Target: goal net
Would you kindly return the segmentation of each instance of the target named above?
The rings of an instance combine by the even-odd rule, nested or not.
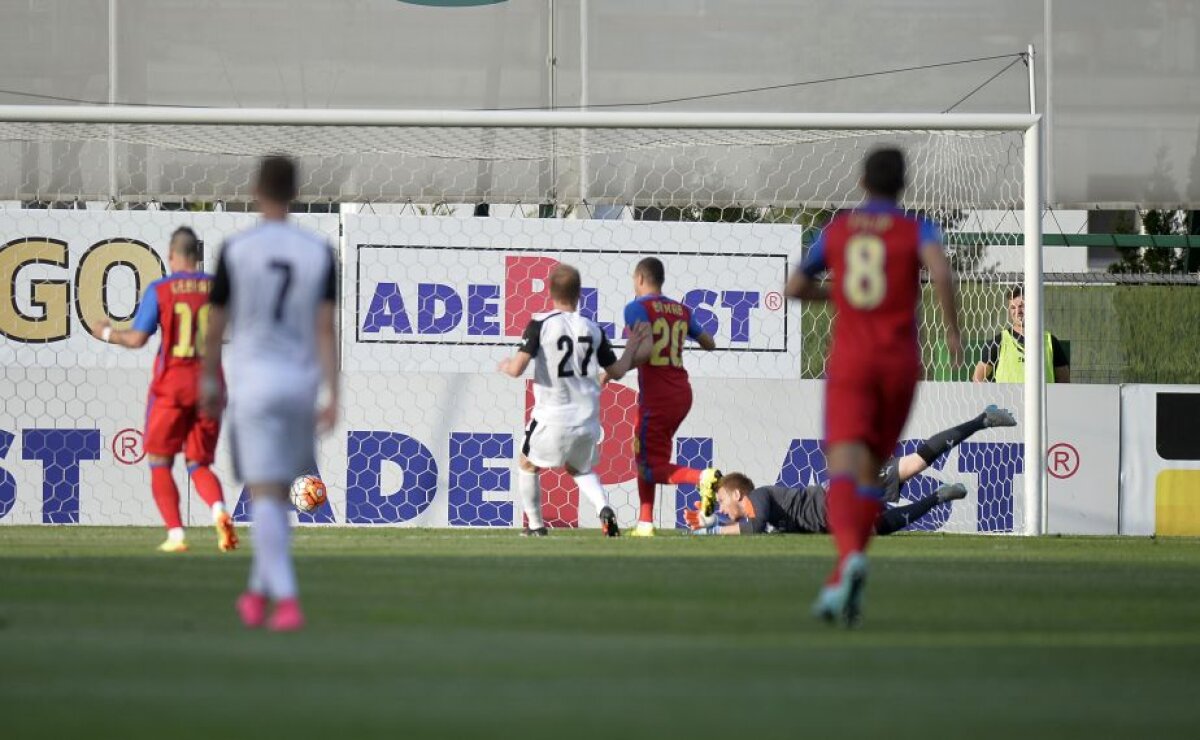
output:
[[[743,471],[759,485],[824,483],[822,379],[832,317],[828,306],[795,304],[781,297],[785,276],[835,210],[859,203],[860,161],[876,145],[899,145],[909,157],[910,182],[902,206],[941,225],[958,275],[968,364],[952,367],[928,285],[919,317],[926,372],[898,455],[914,451],[919,440],[975,417],[989,404],[1012,409],[1020,426],[980,431],[902,487],[904,501],[918,501],[945,483],[964,482],[968,499],[936,507],[912,527],[961,532],[1038,532],[1040,463],[1026,463],[1027,444],[1040,444],[1039,403],[1018,384],[971,384],[971,369],[1005,321],[1006,291],[1027,274],[998,267],[1024,258],[1031,116],[842,116],[173,110],[155,109],[0,108],[0,376],[8,390],[0,428],[0,523],[158,524],[140,442],[156,339],[139,352],[105,345],[90,336],[101,321],[127,326],[148,283],[166,273],[168,236],[179,225],[193,226],[205,244],[205,266],[213,269],[222,239],[253,224],[251,181],[258,157],[282,152],[298,158],[303,179],[295,220],[327,236],[341,263],[339,322],[344,404],[340,427],[322,441],[318,463],[332,502],[301,521],[343,524],[510,527],[523,521],[512,470],[532,401],[530,382],[500,376],[495,364],[514,351],[528,317],[550,307],[546,277],[558,261],[574,264],[583,274],[582,312],[596,319],[617,345],[622,345],[633,267],[642,256],[659,256],[666,265],[665,293],[686,303],[718,343],[717,351],[684,350],[695,402],[674,442],[673,459],[684,465]],[[624,526],[637,519],[637,378],[635,374],[602,390],[603,439],[596,468]],[[563,473],[542,474],[546,518],[552,526],[596,527],[597,516]],[[655,512],[660,528],[681,527],[695,487],[661,486]],[[230,499],[238,498],[223,440],[217,467]],[[187,496],[190,523],[209,521],[198,499]],[[174,471],[184,493],[189,485],[181,462]]]

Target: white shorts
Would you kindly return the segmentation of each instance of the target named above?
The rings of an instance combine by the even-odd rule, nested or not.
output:
[[[232,391],[227,417],[235,477],[245,484],[262,484],[277,483],[289,485],[297,476],[316,471],[315,418],[316,391],[306,385],[287,387],[282,384],[273,388],[259,386],[254,393]]]
[[[531,463],[540,468],[550,468],[569,467],[579,474],[589,473],[596,461],[598,444],[601,438],[601,427],[597,422],[580,426],[566,427],[531,420],[526,428],[522,453]]]

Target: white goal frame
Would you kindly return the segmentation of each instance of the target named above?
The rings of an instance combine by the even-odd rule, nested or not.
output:
[[[494,111],[350,109],[290,109],[129,106],[6,106],[0,106],[0,122],[82,124],[237,125],[303,126],[624,129],[634,128],[783,130],[788,129],[843,130],[980,130],[1018,132],[1024,136],[1023,200],[1024,285],[1026,336],[1041,337],[1043,332],[1041,221],[1043,180],[1041,118],[1038,114],[817,113],[732,113],[728,112]],[[1046,530],[1044,362],[1043,352],[1028,352],[1025,359],[1024,406],[1023,534],[1043,534]]]

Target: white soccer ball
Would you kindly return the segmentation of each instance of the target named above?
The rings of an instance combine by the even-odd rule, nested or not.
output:
[[[290,498],[296,509],[302,512],[310,512],[327,503],[327,490],[325,485],[319,477],[314,475],[303,475],[295,479],[290,490]]]

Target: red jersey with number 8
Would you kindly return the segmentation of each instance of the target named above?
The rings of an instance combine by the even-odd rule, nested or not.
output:
[[[931,222],[906,214],[893,204],[875,202],[836,215],[806,255],[801,269],[812,278],[827,270],[831,272],[831,295],[836,310],[826,374],[825,413],[826,445],[855,441],[865,443],[880,460],[892,455],[908,416],[922,368],[916,322],[920,296],[921,249],[940,244],[940,234]]]
[[[806,261],[806,269],[810,271],[818,264],[832,273],[831,296],[836,310],[833,325],[829,372],[843,364],[920,363],[917,312],[920,300],[921,247],[941,240],[936,227],[927,220],[912,216],[891,205],[869,204],[865,207],[839,213],[828,225]]]

